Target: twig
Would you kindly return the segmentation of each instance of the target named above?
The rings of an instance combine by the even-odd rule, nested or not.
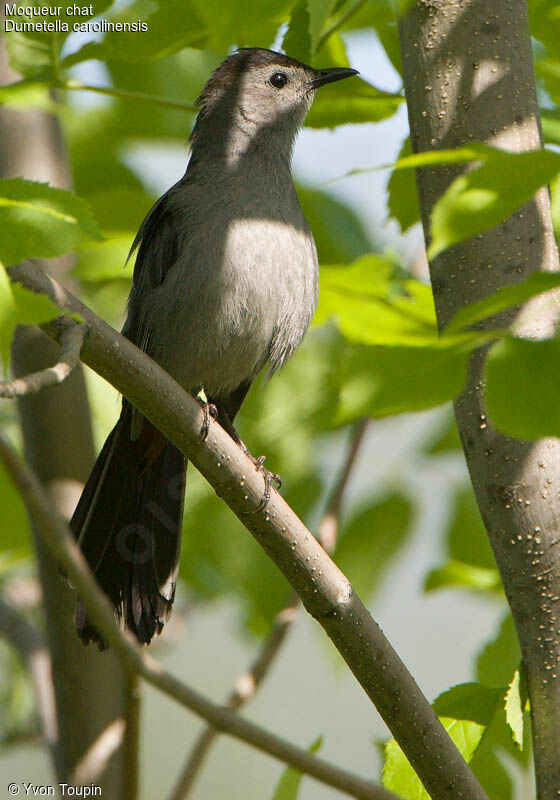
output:
[[[122,718],[117,718],[105,728],[82,756],[73,770],[71,777],[72,783],[80,785],[98,781],[105,769],[111,756],[120,748],[125,734],[125,723]],[[128,780],[129,765],[125,758],[126,774],[124,779]]]
[[[42,635],[26,618],[22,613],[9,602],[0,597],[0,633],[13,645],[28,668],[34,690],[40,735],[50,750],[54,750],[58,735],[56,708],[52,680],[50,655]]]
[[[47,294],[61,308],[79,314],[89,325],[81,359],[113,385],[180,449],[206,478],[280,569],[301,598],[308,612],[321,624],[376,707],[434,800],[448,800],[450,784],[457,795],[474,800],[486,800],[486,795],[407,669],[346,578],[278,492],[273,489],[267,509],[257,514],[264,491],[264,479],[247,456],[215,421],[211,420],[206,441],[199,441],[205,415],[199,403],[150,358],[100,319],[89,309],[30,262],[9,269],[10,275],[28,288]],[[41,327],[56,340],[71,321],[61,318]],[[236,729],[241,722],[228,710],[228,730]],[[152,671],[149,678],[155,683],[157,677]],[[177,693],[184,697],[185,687]],[[219,716],[219,728],[225,721]],[[145,675],[145,661],[141,667]]]
[[[124,736],[124,751],[123,755],[126,766],[123,793],[123,800],[136,800],[139,793],[139,778],[140,772],[139,768],[140,722],[141,695],[139,682],[137,674],[128,673],[125,677],[125,687],[126,691],[125,710],[126,714]]]
[[[357,0],[357,2],[352,6],[328,29],[320,36],[316,49],[316,54],[322,48],[330,36],[337,32],[339,30],[365,5],[366,0]]]
[[[23,377],[7,381],[0,382],[0,397],[13,398],[38,392],[43,388],[60,384],[67,378],[79,362],[80,353],[85,333],[85,326],[81,324],[73,324],[64,331],[61,337],[61,349],[59,359],[55,365]]]
[[[396,800],[394,795],[381,787],[333,765],[303,750],[248,721],[229,709],[218,706],[168,673],[136,644],[131,635],[119,628],[108,600],[98,586],[66,523],[58,513],[33,472],[20,458],[10,444],[0,435],[0,456],[10,477],[19,491],[37,530],[64,568],[70,580],[77,588],[94,625],[122,659],[123,666],[132,674],[137,673],[148,682],[207,720],[216,728],[241,740],[315,778],[360,800]]]
[[[239,676],[236,687],[226,702],[227,706],[236,710],[253,697],[285,640],[288,630],[298,613],[299,599],[296,595],[278,615],[271,631],[265,640],[255,661],[248,671]],[[318,540],[327,552],[332,552],[335,546],[338,529],[338,523],[342,501],[355,460],[369,421],[365,418],[356,423],[339,477],[327,502],[327,508],[318,528]],[[208,725],[200,734],[193,747],[183,770],[171,795],[170,800],[184,800],[192,788],[211,747],[217,736],[217,731]]]
[[[338,478],[328,499],[326,510],[318,526],[318,538],[325,551],[333,553],[338,535],[342,503],[353,467],[369,423],[369,418],[362,418],[356,422],[349,444],[346,459],[343,465]]]
[[[283,643],[290,627],[297,614],[299,599],[296,595],[288,605],[277,615],[272,629],[264,641],[255,660],[249,669],[238,677],[235,688],[226,701],[225,706],[233,710],[238,710],[253,698],[267,674]],[[184,800],[192,788],[213,743],[219,732],[213,726],[209,725],[201,732],[194,745],[170,797],[170,800]]]
[[[193,113],[199,110],[195,105],[172,99],[146,93],[112,87],[108,87],[92,84],[85,84],[73,79],[57,82],[55,85],[57,89],[76,91],[87,91],[129,100],[145,102],[176,110]]]

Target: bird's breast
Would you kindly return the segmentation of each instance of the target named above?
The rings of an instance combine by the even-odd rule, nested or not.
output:
[[[233,390],[245,381],[252,380],[268,361],[275,370],[293,353],[301,341],[316,308],[318,279],[316,250],[312,236],[302,216],[293,222],[255,213],[230,219],[223,225],[206,226],[204,235],[191,237],[174,272],[174,304],[168,318],[182,347],[175,349],[176,361],[167,368],[187,388],[199,384],[204,385],[208,394],[218,396]]]

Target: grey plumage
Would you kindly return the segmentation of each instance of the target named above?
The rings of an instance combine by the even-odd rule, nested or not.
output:
[[[289,358],[301,342],[316,307],[318,287],[317,256],[313,238],[300,207],[291,175],[291,155],[295,138],[320,84],[355,74],[353,70],[316,70],[277,52],[245,48],[228,57],[210,77],[199,99],[201,109],[191,136],[192,155],[185,176],[160,198],[143,222],[132,248],[137,254],[124,334],[162,365],[189,392],[202,385],[209,400],[217,405],[219,421],[229,430],[252,380],[266,366],[272,373]],[[125,401],[121,418],[86,487],[71,524],[84,551],[119,614],[140,641],[148,642],[159,631],[173,602],[183,497],[163,500],[166,479],[179,484],[186,465],[177,450]],[[123,558],[113,543],[126,530],[126,553],[142,550],[146,539],[151,558]],[[80,608],[77,627],[84,641],[98,637]],[[126,461],[120,458],[119,476],[111,468],[116,447],[128,453]],[[127,493],[127,500],[114,510],[115,484]],[[166,504],[165,525],[153,509]],[[114,499],[111,509],[106,507],[105,497]],[[165,553],[163,570],[158,554]]]

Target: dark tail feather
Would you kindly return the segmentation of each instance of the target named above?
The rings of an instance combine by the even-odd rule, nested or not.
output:
[[[149,643],[154,635],[160,633],[172,607],[180,553],[180,543],[187,460],[148,420],[142,419],[141,433],[134,441],[131,436],[133,413],[129,405],[125,403],[120,419],[108,438],[87,482],[70,524],[84,554],[100,586],[110,599],[119,617],[141,643]],[[78,633],[83,642],[97,641],[102,649],[107,645],[89,621],[82,603],[78,601],[76,619]]]

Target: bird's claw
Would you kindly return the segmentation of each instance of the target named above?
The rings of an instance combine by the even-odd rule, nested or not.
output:
[[[202,410],[203,410],[204,417],[200,432],[200,441],[202,442],[206,441],[208,435],[210,424],[210,417],[216,420],[218,417],[218,410],[214,404],[201,401]]]
[[[259,456],[261,457],[251,459],[254,461],[255,469],[263,474],[265,485],[265,490],[262,499],[254,513],[258,513],[264,510],[267,506],[270,500],[272,483],[275,482],[277,490],[281,488],[282,482],[279,475],[271,472],[264,467],[265,456]]]

